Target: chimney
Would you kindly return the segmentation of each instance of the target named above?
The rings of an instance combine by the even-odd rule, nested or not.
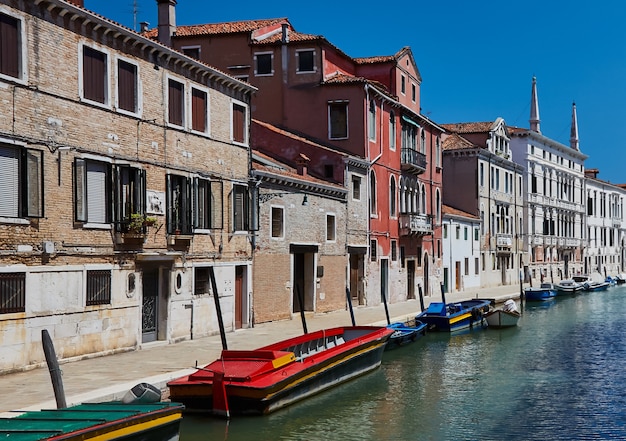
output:
[[[541,133],[540,128],[539,107],[537,93],[536,77],[534,75],[532,79],[531,101],[530,126],[530,130],[537,133]]]
[[[300,153],[299,157],[296,159],[297,171],[298,175],[306,176],[308,173],[308,164],[310,160],[307,156],[301,153]]]
[[[149,29],[149,23],[145,21],[141,21],[143,22],[140,22],[140,33],[144,33],[148,31]]]
[[[158,8],[158,41],[164,45],[171,47],[172,37],[176,31],[175,8],[178,0],[157,0]]]
[[[290,26],[286,23],[282,23],[281,27],[282,33],[282,34],[281,42],[284,44],[289,42],[289,30],[288,26]]]

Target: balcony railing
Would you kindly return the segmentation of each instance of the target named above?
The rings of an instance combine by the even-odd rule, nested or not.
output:
[[[399,218],[401,235],[421,235],[432,234],[433,230],[432,221],[432,217],[428,215],[418,214],[401,214]]]
[[[401,164],[402,170],[409,171],[419,174],[424,173],[426,170],[427,163],[425,155],[415,150],[407,148],[401,148]]]

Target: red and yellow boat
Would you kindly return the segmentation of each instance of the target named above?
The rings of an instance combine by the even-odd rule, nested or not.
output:
[[[220,358],[191,374],[168,383],[171,400],[185,404],[186,411],[198,411],[229,417],[235,414],[266,414],[286,406],[373,370],[380,366],[384,349],[393,330],[383,327],[356,326],[333,328],[309,333],[253,350],[223,350]]]

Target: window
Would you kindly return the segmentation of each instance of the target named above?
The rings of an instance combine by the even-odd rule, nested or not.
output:
[[[352,175],[352,199],[356,201],[362,200],[361,199],[361,177]]]
[[[244,231],[248,229],[249,223],[249,197],[248,188],[242,185],[234,185],[233,190],[233,231]]]
[[[83,46],[82,55],[82,97],[87,100],[97,103],[104,104],[108,104],[108,83],[107,60],[107,54],[87,46]]]
[[[404,75],[401,75],[401,93],[404,95],[406,92],[406,79]]]
[[[464,229],[464,240],[467,241],[468,239],[468,227],[465,226]]]
[[[394,112],[390,112],[389,121],[389,147],[392,151],[396,149],[396,125],[395,116]]]
[[[435,157],[436,167],[440,167],[441,165],[441,143],[440,136],[437,136],[436,139],[436,148]]]
[[[459,240],[460,238],[460,226],[457,225],[456,228],[456,239]]]
[[[344,139],[348,137],[348,102],[333,102],[328,104],[329,114],[329,139]]]
[[[133,113],[138,113],[139,108],[138,101],[138,69],[136,65],[123,60],[118,60],[117,67],[117,108],[123,110]]]
[[[377,240],[374,239],[370,241],[370,259],[373,263],[374,262],[377,260]]]
[[[167,218],[166,222],[167,226],[166,230],[168,234],[192,234],[191,215],[191,189],[190,180],[188,177],[170,174],[166,175],[166,196]]]
[[[336,218],[334,214],[327,214],[326,219],[326,241],[335,241],[336,239]]]
[[[86,305],[102,305],[111,303],[111,270],[87,270],[86,297]]]
[[[316,72],[315,63],[315,50],[302,50],[296,52],[297,62],[297,72],[301,73]]]
[[[184,116],[185,118],[184,109],[184,84],[173,79],[168,79],[168,122],[173,125],[184,127]]]
[[[423,129],[421,130],[420,141],[420,152],[424,154],[426,154],[426,143],[425,130]]]
[[[448,235],[448,225],[445,225],[444,223],[443,228],[443,232],[442,234],[444,239],[447,239]]]
[[[0,217],[14,218],[27,217],[42,217],[44,212],[43,207],[43,156],[41,151],[12,146],[0,145],[0,189]]]
[[[283,207],[277,207],[273,206],[271,209],[271,238],[284,238],[284,211]]]
[[[370,100],[369,104],[368,121],[368,138],[372,141],[376,139],[376,104],[374,100]]]
[[[334,165],[332,164],[325,164],[324,167],[324,174],[325,178],[330,178],[331,180],[334,176]]]
[[[475,275],[478,275],[479,273],[479,260],[477,256],[475,259],[474,257],[474,263]]]
[[[21,57],[22,47],[21,40],[22,22],[16,18],[4,14],[0,14],[0,39],[1,43],[0,50],[0,75],[19,79],[22,75],[22,62]]]
[[[0,314],[25,312],[25,272],[20,272],[18,273],[0,273]]]
[[[395,176],[391,176],[390,183],[390,191],[389,195],[390,201],[390,216],[395,218],[396,214],[396,208],[397,194],[396,181]]]
[[[412,102],[416,102],[416,86],[417,85],[413,84],[411,86],[411,96]]]
[[[194,290],[193,294],[198,295],[209,294],[210,292],[209,267],[194,267]]]
[[[397,241],[395,240],[391,240],[391,260],[393,261],[397,261]]]
[[[469,274],[469,258],[465,257],[467,258],[464,258],[464,275],[468,276]]]
[[[183,53],[184,54],[189,57],[200,60],[200,53],[201,49],[200,46],[189,46],[187,47],[183,47],[181,48]]]
[[[258,53],[254,55],[255,63],[255,76],[272,75],[273,73],[273,55],[270,51],[269,53]]]
[[[75,220],[79,222],[84,222],[101,224],[110,223],[111,219],[110,207],[111,205],[111,165],[107,163],[88,159],[76,158],[74,164],[74,186]]]
[[[127,232],[132,218],[132,214],[137,214],[144,215],[146,206],[146,171],[125,165],[113,167],[115,188],[114,193],[115,221],[116,231]]]
[[[194,226],[197,229],[223,229],[223,185],[222,181],[213,181],[199,178],[195,178],[193,186]]]
[[[232,125],[231,129],[233,142],[241,144],[247,144],[248,140],[248,130],[247,107],[240,103],[233,103],[232,108]]]
[[[192,88],[191,105],[192,130],[203,133],[208,132],[208,95],[206,91],[195,88]]]
[[[477,241],[479,240],[479,230],[480,229],[476,228],[474,230],[474,240]]]
[[[370,174],[370,215],[374,217],[377,213],[377,209],[376,186],[376,177],[373,171]]]

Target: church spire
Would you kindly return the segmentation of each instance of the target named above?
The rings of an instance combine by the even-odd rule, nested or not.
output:
[[[530,121],[530,129],[535,132],[541,133],[540,129],[539,108],[537,94],[536,82],[536,78],[537,77],[533,76],[532,81],[531,104]]]
[[[572,108],[572,117],[570,137],[570,147],[573,149],[578,151],[579,149],[578,126],[577,121],[576,105],[573,101]]]

